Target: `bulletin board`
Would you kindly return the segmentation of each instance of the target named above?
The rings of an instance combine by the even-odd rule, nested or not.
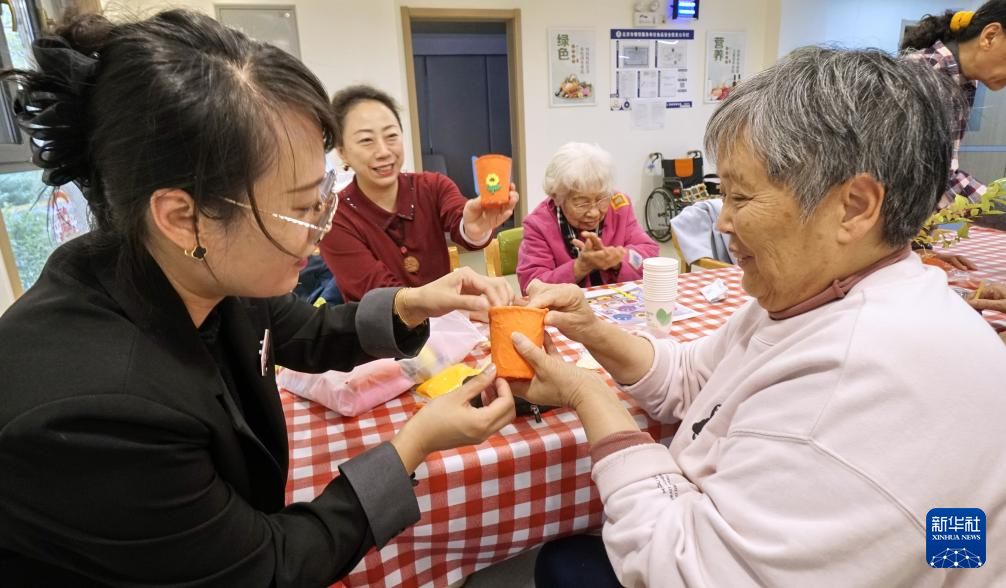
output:
[[[610,110],[632,110],[633,104],[641,102],[649,104],[660,102],[666,108],[691,107],[691,77],[688,67],[687,53],[694,38],[694,30],[610,29],[611,68]]]

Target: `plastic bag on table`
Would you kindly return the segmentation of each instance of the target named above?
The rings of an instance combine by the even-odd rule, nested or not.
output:
[[[331,371],[320,374],[308,374],[285,369],[277,375],[277,381],[280,386],[299,396],[316,402],[344,416],[355,417],[400,395],[411,388],[414,382],[403,374],[401,367],[392,359],[379,359],[356,367],[350,372]]]
[[[444,316],[430,319],[430,338],[416,358],[399,360],[403,374],[417,384],[424,382],[448,367],[461,362],[477,346],[487,339],[467,316],[456,310]]]
[[[430,338],[416,358],[403,360],[381,359],[357,366],[350,372],[331,371],[320,374],[310,374],[284,369],[277,376],[278,384],[292,393],[319,403],[342,415],[353,417],[368,411],[400,395],[414,386],[427,380],[447,367],[460,362],[485,338],[466,316],[456,311],[430,320]]]

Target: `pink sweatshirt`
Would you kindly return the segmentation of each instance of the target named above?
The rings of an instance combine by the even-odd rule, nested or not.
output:
[[[994,586],[1006,579],[1006,473],[1001,456],[1006,439],[1006,348],[985,322],[946,286],[946,275],[911,256],[864,278],[845,298],[786,320],[774,320],[753,300],[713,335],[687,344],[652,340],[656,353],[653,367],[637,384],[625,388],[652,417],[665,422],[682,421],[670,446],[626,443],[594,464],[592,474],[605,508],[604,542],[615,572],[625,586]],[[988,516],[987,565],[978,569],[931,569],[926,563],[926,514],[931,508],[980,507]]]
[[[540,204],[523,220],[524,236],[519,251],[516,274],[522,291],[526,292],[527,285],[535,278],[547,283],[575,283],[573,270],[574,260],[569,254],[558,225],[554,201],[549,197]],[[627,205],[618,208],[610,207],[605,217],[602,239],[606,246],[622,246],[634,250],[645,259],[659,254],[659,246],[642,229],[636,219],[631,206],[626,198]],[[642,267],[634,268],[626,258],[617,270],[600,272],[604,283],[615,283],[642,278]]]

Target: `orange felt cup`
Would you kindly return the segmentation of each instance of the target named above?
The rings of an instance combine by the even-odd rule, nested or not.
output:
[[[502,378],[528,380],[534,378],[534,370],[515,349],[511,336],[513,332],[520,332],[529,338],[537,347],[544,346],[544,320],[547,313],[546,309],[511,306],[489,308],[490,335],[492,359],[497,369],[497,376]]]
[[[480,202],[483,208],[502,208],[508,205],[511,181],[512,159],[506,156],[495,154],[489,154],[476,158],[474,164],[476,179],[479,188]]]

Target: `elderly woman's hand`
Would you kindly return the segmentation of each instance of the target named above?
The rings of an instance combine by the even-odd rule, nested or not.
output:
[[[462,267],[424,286],[415,288],[403,288],[395,297],[395,311],[403,322],[410,327],[414,327],[428,318],[441,316],[455,310],[469,311],[477,313],[486,311],[493,306],[505,306],[513,303],[514,293],[509,283],[503,278],[490,278],[477,273],[467,267]]]
[[[515,348],[534,369],[535,376],[530,383],[512,382],[515,394],[535,404],[568,407],[576,410],[584,399],[592,395],[611,394],[612,390],[596,372],[577,367],[562,360],[551,346],[551,340],[546,338],[546,348],[550,350],[549,354],[537,347],[523,334],[515,332],[512,337]]]
[[[589,305],[582,290],[574,284],[547,284],[536,279],[528,285],[527,291],[529,298],[526,305],[533,307],[550,309],[545,319],[545,324],[555,327],[568,338],[585,344],[590,342],[600,322]]]
[[[1002,312],[1006,312],[1006,283],[997,283],[988,285],[981,289],[980,297],[973,298],[967,301],[972,307],[981,310],[992,310]]]
[[[463,217],[465,232],[472,243],[482,243],[494,229],[501,225],[511,216],[519,198],[515,185],[511,182],[510,189],[510,197],[506,206],[499,208],[482,208],[480,198],[469,199],[464,208]]]
[[[576,262],[580,267],[580,271],[584,276],[595,270],[607,270],[617,268],[625,257],[626,249],[620,246],[605,246],[602,240],[594,233],[586,231],[580,233],[584,240],[572,239],[572,244],[580,250],[580,254]]]

